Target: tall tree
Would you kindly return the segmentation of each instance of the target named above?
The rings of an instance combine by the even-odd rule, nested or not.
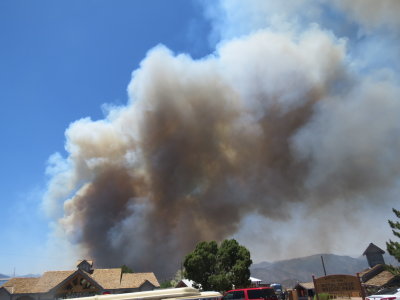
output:
[[[399,263],[400,261],[400,243],[390,240],[386,244],[388,253],[394,257]],[[393,234],[397,237],[400,238],[400,222],[398,221],[394,221],[388,220],[389,225],[392,229]],[[392,209],[397,218],[400,218],[400,211],[393,208],[394,209]]]
[[[202,242],[197,245],[194,251],[187,255],[184,262],[185,272],[185,276],[190,279],[201,285],[203,290],[214,290],[225,291],[231,289],[232,286],[239,287],[245,287],[249,285],[249,281],[250,273],[249,268],[252,263],[249,252],[245,247],[240,245],[235,239],[224,240],[219,247],[215,241],[207,242]]]
[[[193,280],[197,284],[201,284],[202,290],[212,290],[212,284],[210,279],[216,272],[216,267],[218,250],[218,246],[215,241],[207,242],[204,241],[197,244],[193,252],[190,253],[186,256],[184,261],[185,275],[188,279]],[[200,286],[195,286],[198,288]]]

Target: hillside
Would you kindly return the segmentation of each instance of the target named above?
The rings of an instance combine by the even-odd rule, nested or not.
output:
[[[292,287],[298,282],[308,282],[312,281],[312,275],[318,277],[324,275],[321,259],[323,255],[327,275],[332,274],[346,274],[355,275],[356,273],[368,268],[367,260],[363,256],[356,258],[348,256],[342,256],[331,254],[316,254],[316,255],[274,262],[263,262],[251,265],[251,277],[259,278],[268,283],[275,282],[279,282],[288,287]],[[393,257],[386,253],[384,256],[385,263],[390,265],[399,266],[399,263]]]
[[[22,275],[18,274],[14,276],[17,277],[25,277],[23,278],[30,277],[39,277],[42,275],[38,274],[34,274],[28,273],[30,274],[24,274]],[[11,278],[12,275],[7,275],[0,273],[0,278],[3,279],[7,278]]]
[[[298,282],[308,282],[312,281],[312,274],[317,277],[325,275],[324,273],[321,261],[321,255],[323,256],[327,274],[355,274],[367,268],[368,266],[365,257],[355,258],[348,256],[342,256],[331,254],[319,254],[311,256],[280,261],[272,263],[264,262],[251,265],[251,276],[261,279],[266,282],[279,282],[283,284],[287,287],[291,287]]]

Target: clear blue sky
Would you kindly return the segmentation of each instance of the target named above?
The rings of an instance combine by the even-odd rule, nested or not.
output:
[[[90,117],[95,120],[103,117],[101,106],[105,103],[123,104],[127,102],[127,88],[132,72],[150,49],[160,43],[179,53],[186,52],[197,58],[209,53],[208,33],[209,25],[202,16],[203,12],[197,2],[182,0],[167,1],[159,0],[134,1],[130,0],[107,1],[99,0],[56,0],[27,1],[23,0],[5,0],[0,2],[0,96],[1,106],[0,129],[1,140],[0,171],[0,241],[0,273],[12,273],[16,266],[16,273],[29,272],[29,268],[21,269],[21,265],[27,265],[30,260],[43,260],[43,247],[49,234],[48,221],[40,208],[41,198],[46,182],[45,171],[47,159],[53,152],[63,152],[65,130],[71,122],[84,117]],[[33,267],[33,272],[41,268]]]

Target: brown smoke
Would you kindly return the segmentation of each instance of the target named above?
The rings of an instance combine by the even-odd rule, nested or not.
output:
[[[323,31],[312,29],[301,37],[264,31],[222,45],[214,56],[196,61],[184,55],[173,56],[164,46],[153,49],[134,73],[129,89],[131,101],[127,106],[110,108],[107,118],[101,121],[80,120],[71,125],[66,134],[69,157],[65,159],[54,158],[52,177],[46,199],[47,206],[60,215],[59,223],[70,240],[103,267],[128,264],[136,271],[154,271],[163,276],[176,271],[183,256],[200,240],[221,240],[234,234],[245,216],[254,212],[270,219],[290,219],[290,205],[303,202],[311,211],[332,201],[341,201],[392,184],[387,179],[399,175],[399,164],[389,152],[385,157],[378,157],[390,142],[397,151],[400,145],[388,139],[397,124],[394,112],[400,111],[394,100],[400,93],[390,83],[362,80],[349,81],[350,75],[346,68],[344,44]],[[381,99],[393,105],[393,117],[383,120],[375,115]],[[374,116],[377,123],[371,126],[368,118]],[[358,109],[364,115],[355,117],[353,112]],[[380,172],[372,174],[365,172],[372,169]],[[352,135],[359,139],[352,143]],[[369,126],[368,133],[362,131]]]

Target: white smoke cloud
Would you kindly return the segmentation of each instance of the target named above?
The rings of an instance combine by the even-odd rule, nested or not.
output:
[[[379,64],[370,67],[368,74],[361,74],[368,64],[368,55],[363,60],[363,69],[354,58],[354,36],[344,37],[325,27],[330,22],[311,23],[327,16],[325,1],[304,1],[295,2],[265,1],[221,1],[217,15],[209,9],[218,33],[223,39],[210,56],[196,61],[186,54],[175,55],[163,46],[157,46],[149,52],[133,75],[128,88],[129,104],[119,107],[108,106],[105,120],[93,121],[87,118],[72,123],[66,132],[66,159],[57,154],[50,157],[48,171],[50,181],[44,204],[53,215],[65,236],[85,254],[96,259],[98,265],[113,266],[125,263],[132,264],[135,270],[156,271],[160,274],[173,273],[184,255],[200,240],[209,239],[219,240],[234,235],[244,241],[249,241],[253,220],[265,219],[270,229],[264,231],[276,243],[268,244],[262,239],[253,243],[251,249],[257,258],[265,250],[268,259],[282,258],[282,253],[290,257],[297,253],[295,236],[304,229],[312,230],[315,241],[302,245],[303,254],[338,249],[337,239],[344,235],[348,225],[353,233],[366,223],[358,218],[380,202],[384,210],[393,205],[393,196],[398,189],[400,167],[396,155],[400,149],[400,122],[400,90],[396,68],[383,70]],[[335,222],[339,223],[337,232],[328,237]],[[344,9],[344,3],[335,2],[336,9]],[[376,232],[370,231],[368,238],[376,238]],[[360,246],[357,238],[350,247]]]
[[[249,34],[267,28],[279,31],[290,29],[301,32],[312,24],[318,24],[336,33],[340,37],[344,34],[351,35],[353,30],[372,34],[375,29],[385,29],[398,32],[399,28],[400,3],[396,0],[377,1],[371,0],[357,0],[353,1],[339,0],[311,0],[287,1],[271,0],[267,1],[259,0],[250,0],[246,1],[236,0],[221,0],[211,5],[207,1],[202,2],[206,9],[206,16],[213,22],[213,38],[215,42]],[[353,25],[358,26],[353,29]]]
[[[257,30],[272,29],[276,31],[293,30],[305,22],[309,24],[314,22],[310,20],[320,20],[322,12],[320,5],[323,1],[321,0],[314,1],[310,0],[290,1],[284,1],[274,0],[270,1],[256,0],[243,1],[237,0],[222,0],[210,5],[206,1],[202,3],[206,6],[206,16],[213,22],[213,29],[212,36],[213,42],[218,42],[221,40],[228,40],[256,32]]]
[[[370,78],[365,78],[346,93],[322,101],[316,105],[314,117],[293,139],[297,154],[304,159],[310,160],[312,167],[306,182],[311,189],[320,186],[337,189],[341,185],[346,190],[350,190],[356,186],[363,185],[363,190],[380,188],[384,190],[391,187],[400,176],[400,163],[397,158],[397,154],[400,147],[400,123],[398,119],[400,112],[400,104],[399,100],[400,88],[390,81],[376,81]],[[336,182],[336,186],[332,187],[331,182]]]
[[[269,30],[259,31],[249,36],[223,44],[219,47],[220,65],[222,73],[229,83],[239,94],[253,112],[270,110],[277,104],[283,113],[303,105],[309,98],[311,93],[325,94],[334,81],[344,75],[345,41],[334,38],[331,34],[314,27],[298,37],[293,32],[275,33]]]
[[[366,0],[356,0],[352,1],[340,0],[331,1],[334,6],[335,6],[348,15],[349,19],[360,24],[368,30],[372,30],[381,27],[387,27],[398,32],[400,23],[399,17],[400,11],[400,2],[396,0],[386,0],[382,1]]]

